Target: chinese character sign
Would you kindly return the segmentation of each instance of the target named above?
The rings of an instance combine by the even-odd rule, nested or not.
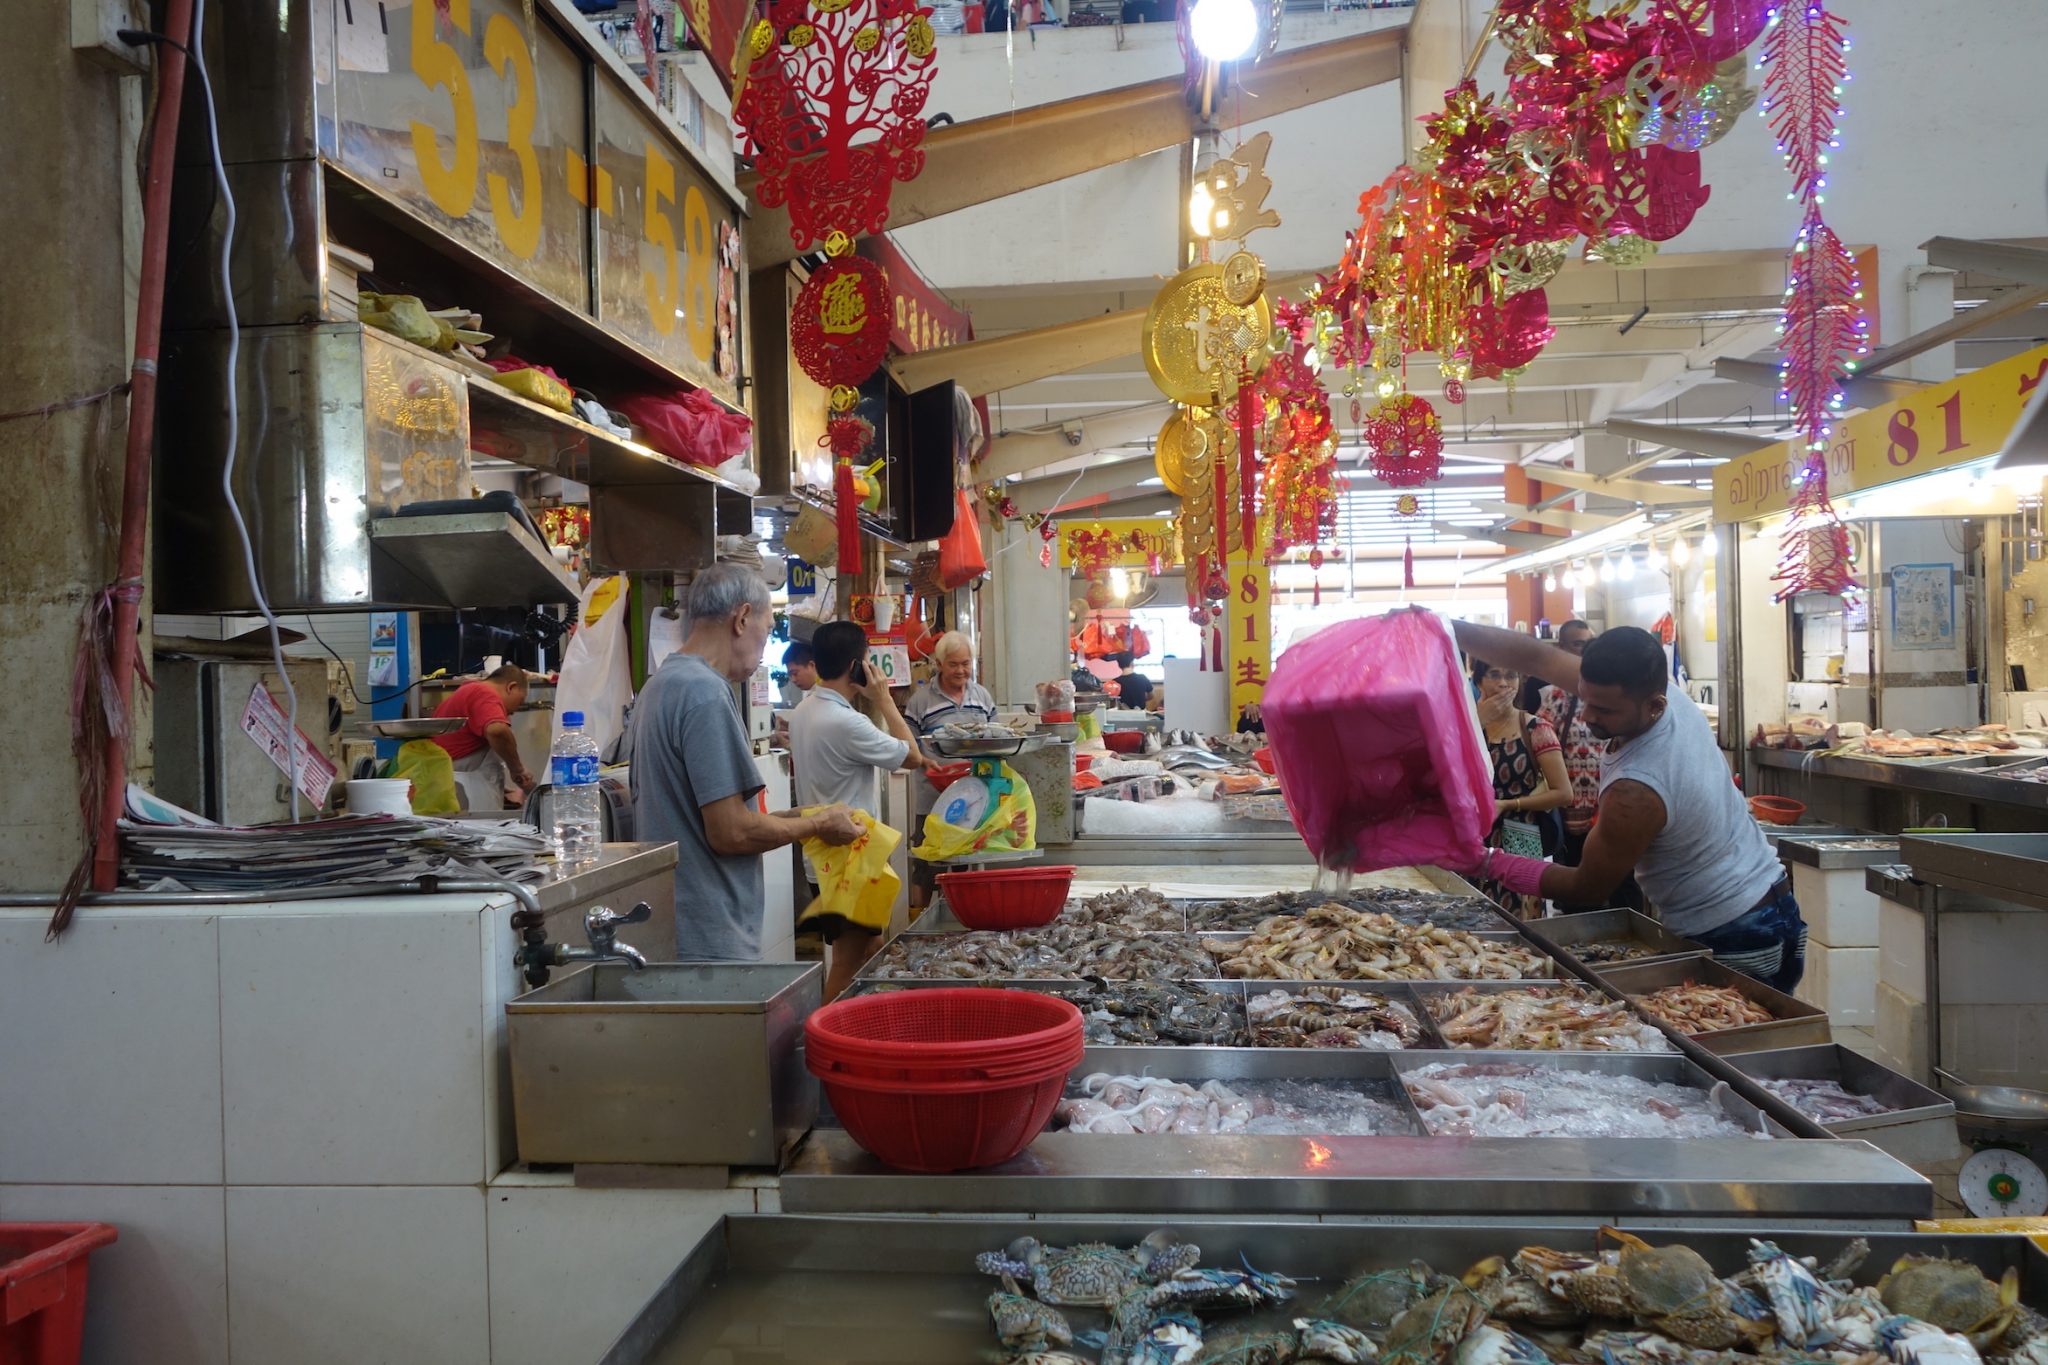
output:
[[[1232,722],[1247,704],[1261,702],[1272,660],[1270,567],[1260,558],[1232,559],[1228,566],[1229,595],[1227,613],[1228,656]]]

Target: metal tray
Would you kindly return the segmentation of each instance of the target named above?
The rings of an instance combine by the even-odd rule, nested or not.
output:
[[[1921,1165],[1951,1160],[1963,1151],[1956,1129],[1956,1105],[1944,1095],[1837,1043],[1745,1053],[1731,1058],[1729,1063],[1749,1077],[1764,1079],[1822,1079],[1836,1081],[1853,1093],[1868,1095],[1895,1108],[1894,1112],[1822,1125],[1831,1133],[1867,1140],[1903,1161]]]
[[[388,739],[403,740],[449,734],[461,728],[466,722],[462,716],[408,718],[365,722],[359,727],[362,732]]]
[[[1619,963],[1579,963],[1594,972],[1610,966],[1634,966],[1673,958],[1711,956],[1711,949],[1674,933],[1657,920],[1626,908],[1571,913],[1542,919],[1532,926],[1536,932],[1575,957],[1577,945],[1600,941],[1631,940],[1657,948],[1656,954]]]
[[[1432,1064],[1482,1065],[1491,1062],[1525,1065],[1547,1070],[1586,1071],[1631,1076],[1650,1081],[1666,1082],[1708,1092],[1723,1113],[1750,1132],[1782,1133],[1760,1110],[1689,1058],[1677,1053],[1580,1053],[1466,1050],[1435,1052],[1416,1050],[1384,1054],[1397,1077]],[[1521,1138],[1496,1140],[1523,1142],[1579,1141],[1588,1139]],[[1713,1139],[1672,1139],[1682,1152],[1694,1142]],[[1603,1139],[1609,1142],[1664,1142],[1657,1139]],[[1437,1139],[1467,1141],[1474,1139]]]
[[[1170,1047],[1090,1047],[1069,1077],[1069,1086],[1095,1072],[1153,1077],[1194,1084],[1209,1080],[1236,1082],[1303,1080],[1347,1083],[1391,1104],[1405,1116],[1407,1131],[1399,1134],[1378,1134],[1374,1137],[1428,1137],[1427,1131],[1388,1059],[1399,1054],[1358,1049],[1310,1049],[1227,1047],[1176,1048]],[[1247,1134],[1181,1134],[1190,1141],[1227,1139],[1274,1144],[1273,1159],[1283,1161],[1300,1146],[1301,1137]],[[1070,1134],[1071,1139],[1119,1141],[1142,1135]]]
[[[925,740],[941,755],[949,758],[1006,757],[1042,747],[1052,737],[1040,734],[1028,734],[1006,739],[1002,738],[950,739],[934,736]]]
[[[1414,992],[1424,1008],[1426,1026],[1439,1040],[1443,1039],[1439,1023],[1429,1006],[1433,1000],[1449,997],[1468,988],[1484,993],[1555,986],[1576,987],[1596,996],[1600,994],[1597,989],[1575,979],[1565,978],[1553,981],[1493,981],[1416,983]],[[1677,1055],[1678,1048],[1664,1039],[1668,1046],[1667,1052],[1651,1053],[1599,1048],[1523,1049],[1502,1048],[1488,1049],[1458,1047],[1447,1040],[1440,1042],[1443,1049],[1467,1056],[1491,1050],[1519,1056],[1538,1055],[1568,1055],[1644,1056]]]
[[[1732,986],[1774,1014],[1772,1022],[1688,1036],[1712,1053],[1725,1055],[1833,1042],[1826,1011],[1770,987],[1709,957],[1591,969],[1598,978],[1630,998],[1689,981],[1716,986]]]
[[[1850,835],[1837,838],[1790,839],[1779,842],[1780,860],[1828,871],[1858,869],[1874,865],[1896,863],[1901,859],[1897,839],[1885,840],[1883,848],[1861,848],[1849,846],[1871,842],[1879,836]]]
[[[974,1256],[1028,1236],[1055,1247],[1091,1241],[1133,1246],[1156,1225],[1137,1211],[1108,1216],[1094,1212],[996,1220],[729,1214],[685,1250],[646,1301],[601,1358],[600,1365],[652,1365],[743,1353],[754,1365],[781,1365],[825,1359],[955,1360],[973,1358],[957,1339],[959,1322],[980,1323],[990,1282],[971,1277]],[[1506,1214],[1489,1227],[1442,1225],[1412,1215],[1397,1222],[1207,1221],[1192,1208],[1173,1224],[1179,1239],[1200,1245],[1204,1266],[1256,1265],[1304,1280],[1304,1307],[1347,1277],[1420,1259],[1447,1273],[1534,1243],[1588,1255],[1602,1248],[1595,1225],[1538,1225],[1527,1211]],[[1902,1256],[1956,1257],[1977,1265],[1992,1281],[2017,1268],[2028,1306],[2048,1309],[2048,1254],[2021,1234],[1966,1236],[1877,1232],[1857,1281],[1867,1285]],[[1794,1255],[1831,1259],[1852,1233],[1798,1226],[1791,1215],[1773,1211],[1764,1223],[1723,1230],[1697,1214],[1682,1225],[1618,1216],[1657,1246],[1682,1243],[1701,1253],[1723,1276],[1743,1269],[1750,1236],[1768,1238]],[[876,1275],[899,1279],[912,1296],[922,1285],[927,1316],[903,1322],[898,1293],[876,1302],[851,1289],[843,1299],[820,1297],[815,1285]],[[862,1349],[866,1342],[888,1342],[880,1351]]]

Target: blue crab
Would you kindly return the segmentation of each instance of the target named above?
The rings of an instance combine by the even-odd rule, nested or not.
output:
[[[1294,1318],[1291,1331],[1238,1332],[1209,1342],[1193,1365],[1309,1365],[1369,1365],[1377,1359],[1377,1347],[1359,1330],[1324,1319]]]
[[[2017,1310],[2012,1323],[1987,1356],[1992,1365],[2048,1365],[2048,1317],[2022,1304]]]
[[[1073,1333],[1064,1316],[1056,1309],[1024,1295],[1012,1277],[1004,1274],[1001,1288],[991,1293],[987,1300],[987,1308],[999,1341],[1008,1351],[1045,1352],[1052,1346],[1067,1346],[1073,1343]]]
[[[1356,1326],[1383,1328],[1416,1302],[1448,1281],[1423,1261],[1412,1261],[1408,1266],[1365,1272],[1345,1282],[1325,1299],[1319,1310],[1326,1317]]]
[[[1488,1316],[1488,1305],[1471,1287],[1454,1280],[1403,1311],[1388,1328],[1381,1356],[1386,1365],[1443,1365],[1461,1342],[1478,1329]]]
[[[1765,1340],[1776,1332],[1774,1322],[1742,1315],[1740,1308],[1761,1308],[1751,1295],[1737,1293],[1691,1248],[1676,1244],[1658,1248],[1616,1228],[1602,1227],[1600,1235],[1619,1244],[1619,1253],[1612,1260],[1535,1247],[1525,1248],[1515,1256],[1515,1266],[1590,1316],[1632,1320],[1683,1345],[1714,1351]]]
[[[1509,1265],[1502,1257],[1490,1257],[1470,1268],[1461,1280],[1486,1304],[1489,1315],[1506,1322],[1538,1327],[1562,1327],[1584,1322],[1584,1315],[1570,1302],[1551,1293],[1532,1276]]]
[[[1894,1315],[1879,1323],[1877,1335],[1880,1348],[1893,1365],[1981,1365],[1981,1357],[1969,1338],[1917,1317]]]
[[[1028,1281],[1037,1298],[1048,1305],[1113,1308],[1135,1287],[1157,1284],[1193,1267],[1201,1254],[1198,1246],[1175,1243],[1170,1233],[1157,1230],[1133,1248],[1094,1243],[1061,1248],[1046,1247],[1028,1236],[1013,1242],[1003,1251],[977,1255],[975,1265],[981,1273]]]
[[[1505,1327],[1489,1321],[1481,1324],[1456,1343],[1452,1358],[1455,1365],[1552,1365],[1550,1358],[1537,1344]]]
[[[1133,1286],[1112,1309],[1110,1331],[1102,1338],[1105,1365],[1141,1359],[1136,1353],[1146,1337],[1160,1321],[1188,1316],[1195,1309],[1253,1309],[1288,1301],[1293,1295],[1295,1282],[1285,1276],[1256,1270],[1248,1265],[1242,1270],[1184,1269],[1158,1284]]]
[[[1944,1331],[1962,1334],[1979,1350],[1988,1349],[2006,1335],[2017,1314],[2019,1280],[2017,1268],[2008,1268],[2001,1282],[1994,1284],[1972,1263],[1935,1257],[1907,1256],[1900,1259],[1878,1283],[1878,1294],[1891,1312],[1919,1319]]]
[[[1296,1318],[1292,1323],[1298,1342],[1298,1359],[1302,1361],[1327,1361],[1337,1365],[1369,1365],[1377,1359],[1378,1347],[1358,1329],[1343,1324],[1321,1319]]]

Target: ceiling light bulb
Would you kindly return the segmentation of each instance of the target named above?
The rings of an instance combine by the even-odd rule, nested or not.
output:
[[[1652,542],[1645,556],[1645,567],[1654,572],[1661,571],[1665,568],[1667,561],[1664,552],[1656,543]]]
[[[1598,582],[1605,583],[1612,583],[1615,579],[1615,570],[1611,559],[1604,558],[1599,561],[1595,570],[1595,577]]]
[[[1130,582],[1128,573],[1122,567],[1115,567],[1110,571],[1110,589],[1113,597],[1119,601],[1126,600],[1130,594]]]
[[[1670,560],[1673,566],[1682,567],[1688,563],[1691,554],[1689,542],[1683,535],[1674,540],[1670,556]]]
[[[1544,582],[1544,588],[1546,592],[1554,592],[1558,590],[1559,586],[1559,580],[1554,570],[1546,575]]]
[[[1197,50],[1209,60],[1220,62],[1235,60],[1244,56],[1257,38],[1258,18],[1252,0],[1197,0],[1189,19],[1191,37]]]
[[[1215,206],[1213,197],[1206,183],[1198,181],[1192,190],[1189,203],[1190,228],[1196,237],[1208,238],[1213,232]]]
[[[1703,538],[1701,550],[1704,558],[1711,561],[1716,558],[1718,550],[1718,534],[1710,530]]]
[[[1636,571],[1635,561],[1627,551],[1623,551],[1617,558],[1616,573],[1620,581],[1626,582],[1632,580]]]
[[[1571,568],[1567,568],[1560,580],[1562,588],[1567,591],[1573,591],[1578,585],[1578,576],[1575,570]]]

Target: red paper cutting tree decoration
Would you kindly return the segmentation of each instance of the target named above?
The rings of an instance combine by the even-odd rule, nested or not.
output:
[[[1808,452],[1793,495],[1777,573],[1780,599],[1801,592],[1841,593],[1853,587],[1847,533],[1828,496],[1826,459],[1834,419],[1844,401],[1842,381],[1868,349],[1868,325],[1857,261],[1826,223],[1822,210],[1829,150],[1839,148],[1840,95],[1848,76],[1846,24],[1818,2],[1793,2],[1772,11],[1763,46],[1764,109],[1805,211],[1790,257],[1784,307],[1780,397],[1790,405]]]
[[[854,467],[872,440],[872,426],[852,416],[860,384],[872,376],[886,355],[890,321],[886,277],[879,267],[851,255],[854,237],[886,228],[892,184],[914,178],[923,168],[924,108],[935,67],[936,41],[927,9],[910,0],[769,0],[747,37],[751,66],[734,108],[757,173],[754,198],[764,206],[788,206],[791,240],[800,251],[822,239],[831,258],[807,283],[793,308],[792,345],[804,373],[833,392],[826,441],[834,456],[834,495],[841,573],[858,574],[861,567]]]
[[[1381,402],[1368,413],[1362,429],[1373,474],[1392,487],[1412,489],[1432,481],[1441,474],[1443,447],[1441,423],[1432,406],[1417,394],[1403,393]]]

